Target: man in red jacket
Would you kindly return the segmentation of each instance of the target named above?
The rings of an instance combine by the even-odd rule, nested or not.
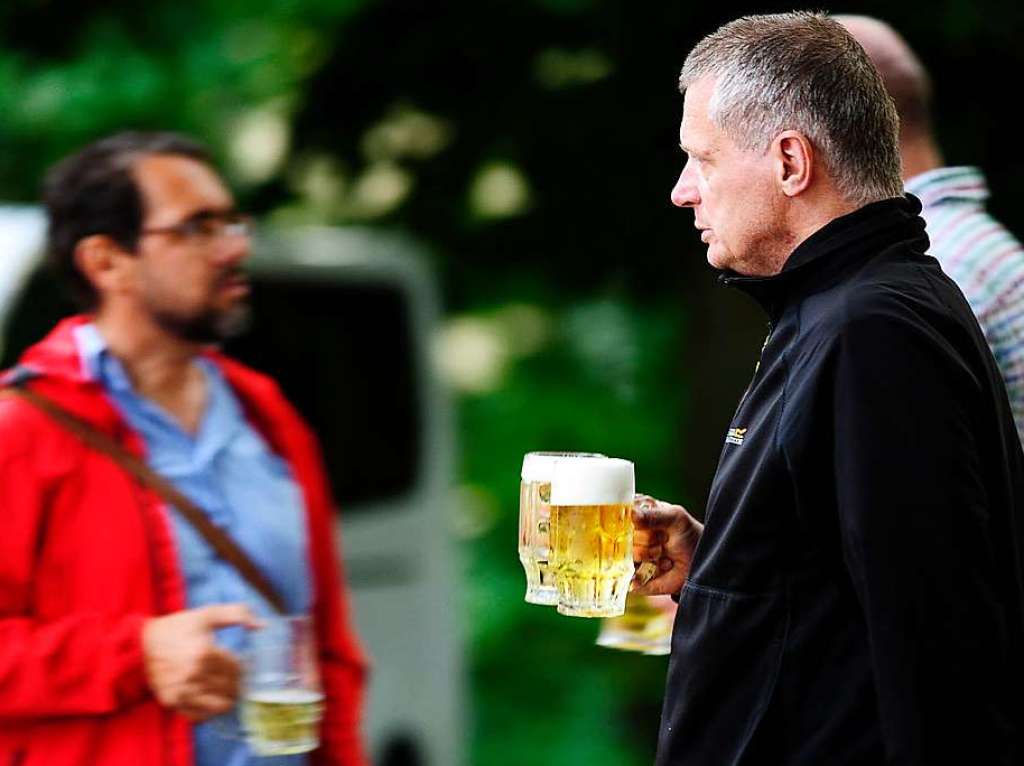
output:
[[[51,258],[82,296],[88,313],[64,320],[0,379],[1,385],[26,387],[82,419],[149,464],[231,536],[277,590],[291,612],[312,614],[326,702],[319,750],[260,763],[364,765],[358,729],[365,665],[350,628],[334,550],[331,499],[315,439],[272,380],[212,350],[212,345],[245,328],[248,285],[241,267],[249,252],[248,226],[201,145],[172,134],[124,133],[92,144],[51,171],[46,190]],[[237,652],[245,633],[269,607],[234,567],[220,559],[174,508],[23,398],[0,395],[0,762],[31,766],[147,764],[241,766],[252,761],[247,747],[207,721],[236,707],[241,672]]]

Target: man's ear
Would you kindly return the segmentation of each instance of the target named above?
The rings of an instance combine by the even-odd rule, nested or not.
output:
[[[75,266],[101,296],[126,292],[132,283],[136,258],[127,252],[108,235],[96,234],[81,239],[76,245],[73,256]]]
[[[806,191],[813,179],[814,171],[814,149],[807,137],[797,131],[787,130],[779,134],[772,143],[772,151],[775,159],[776,177],[780,189],[785,196],[794,197]]]

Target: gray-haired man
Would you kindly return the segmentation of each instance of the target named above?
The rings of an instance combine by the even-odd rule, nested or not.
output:
[[[964,297],[930,256],[918,199],[902,194],[895,108],[867,54],[840,24],[819,13],[740,18],[701,41],[686,60],[680,83],[686,97],[679,141],[689,157],[671,196],[676,206],[692,208],[711,265],[723,271],[722,281],[752,295],[767,311],[772,329],[727,435],[702,526],[682,508],[641,497],[636,506],[635,559],[660,561],[659,573],[642,592],[681,593],[659,741],[658,766],[1022,763],[1021,712],[1015,698],[1021,687],[1024,638],[1024,571],[1022,567],[1024,460],[996,363]]]

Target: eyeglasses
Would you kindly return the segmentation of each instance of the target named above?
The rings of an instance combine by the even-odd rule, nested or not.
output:
[[[225,238],[247,237],[252,234],[253,224],[250,216],[234,211],[202,211],[179,223],[167,226],[142,229],[140,235],[170,235],[199,240],[213,240]]]

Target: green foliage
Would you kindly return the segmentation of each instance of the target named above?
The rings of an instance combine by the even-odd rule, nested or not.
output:
[[[108,3],[88,14],[81,4],[68,0],[56,3],[15,5],[2,10],[6,43],[0,51],[0,200],[34,199],[42,169],[63,155],[99,135],[128,128],[175,129],[201,135],[223,156],[240,119],[250,110],[269,105],[286,112],[297,100],[304,80],[322,64],[338,26],[365,3],[361,0],[249,0],[245,2],[150,2],[142,13],[136,4]]]
[[[524,603],[524,576],[516,554],[519,469],[524,452],[541,449],[598,451],[635,460],[638,489],[657,495],[678,498],[677,435],[685,391],[679,371],[681,328],[678,309],[665,305],[650,308],[607,296],[593,300],[548,306],[555,328],[549,345],[514,365],[502,384],[491,392],[462,397],[460,409],[464,480],[477,489],[475,500],[491,509],[487,524],[467,541],[465,582],[470,583],[469,624],[476,707],[476,723],[472,763],[493,766],[550,763],[585,766],[622,766],[648,763],[652,760],[666,660],[612,651],[594,646],[600,621],[558,616],[553,609]]]

